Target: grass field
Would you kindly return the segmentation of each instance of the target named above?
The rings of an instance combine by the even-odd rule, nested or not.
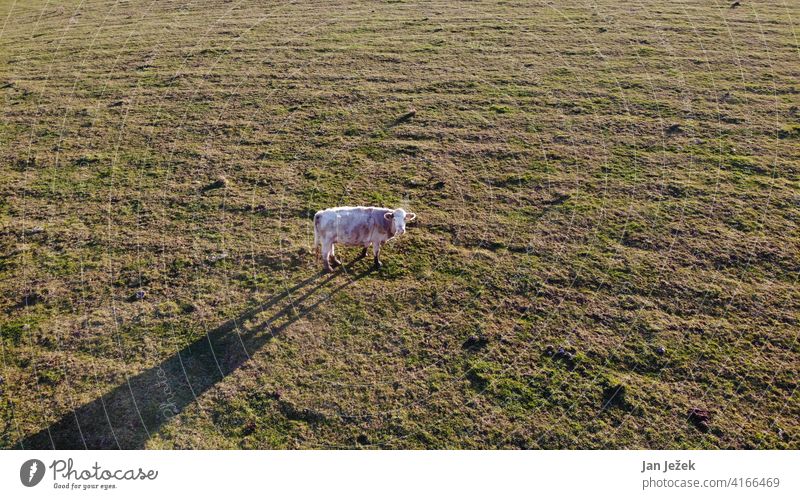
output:
[[[800,284],[800,3],[787,1],[648,1],[255,1],[26,1],[0,0],[0,315],[2,338],[0,448],[800,448]],[[361,204],[408,208],[419,216],[403,237],[387,245],[379,273],[353,249],[341,250],[347,268],[326,276],[311,252],[313,212],[324,207]]]

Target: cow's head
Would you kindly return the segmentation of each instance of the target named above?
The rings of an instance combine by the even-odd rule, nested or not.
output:
[[[416,214],[412,213],[407,213],[401,207],[391,212],[386,213],[384,217],[393,223],[394,235],[397,236],[402,235],[405,231],[406,222],[410,222],[416,218]]]

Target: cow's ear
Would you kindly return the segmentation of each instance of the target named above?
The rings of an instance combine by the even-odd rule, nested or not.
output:
[[[387,220],[392,220],[394,216],[393,212],[388,212],[384,214],[384,218]]]
[[[414,213],[407,213],[405,217],[405,221],[408,222],[412,221],[416,218],[416,214]]]

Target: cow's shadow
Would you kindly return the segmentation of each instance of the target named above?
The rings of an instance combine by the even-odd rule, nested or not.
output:
[[[255,352],[267,342],[346,287],[370,273],[371,268],[357,273],[338,271],[332,274],[317,273],[226,322],[157,365],[129,378],[111,391],[69,413],[48,427],[17,442],[14,448],[31,449],[140,449],[167,422],[197,400],[199,396],[238,368]],[[338,284],[326,285],[335,281],[343,281]],[[349,268],[357,259],[344,267]]]

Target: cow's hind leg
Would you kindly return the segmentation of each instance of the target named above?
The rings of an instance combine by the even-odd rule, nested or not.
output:
[[[335,255],[335,245],[331,244],[331,252],[330,254],[333,259],[333,263],[332,264],[334,267],[343,265],[342,264],[342,263]]]
[[[332,270],[330,263],[330,257],[333,251],[333,244],[326,242],[322,242],[322,255],[324,270],[327,272],[331,272]]]
[[[362,251],[359,256],[358,259],[362,259],[366,257],[368,252],[369,247],[371,243],[368,243],[362,250]]]

